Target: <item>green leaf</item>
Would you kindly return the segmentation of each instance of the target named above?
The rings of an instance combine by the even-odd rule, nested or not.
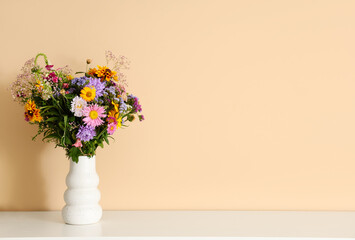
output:
[[[98,140],[104,132],[105,133],[107,131],[106,128],[104,128],[97,137]]]
[[[60,116],[60,114],[57,110],[53,109],[52,110],[45,112],[44,116],[45,115],[51,115]]]
[[[45,120],[46,122],[57,121],[59,120],[59,117],[51,117]]]
[[[105,135],[104,138],[105,142],[109,145],[109,141],[107,135]]]
[[[64,115],[64,127],[66,130],[68,121],[68,116],[66,115]]]
[[[59,122],[58,124],[61,129],[64,130],[65,129],[64,124],[63,122]]]
[[[65,143],[70,146],[72,145],[72,142],[68,135],[66,135],[65,138]]]
[[[43,141],[46,139],[52,138],[57,139],[58,139],[58,135],[54,133],[52,134],[50,134],[42,138],[42,142]]]
[[[73,147],[69,150],[68,154],[68,158],[69,156],[72,160],[74,162],[78,163],[79,159],[79,157],[81,154],[81,152],[79,148]]]

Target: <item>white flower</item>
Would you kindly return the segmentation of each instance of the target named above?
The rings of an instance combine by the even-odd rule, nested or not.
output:
[[[71,110],[74,114],[74,116],[78,117],[82,117],[83,115],[83,109],[87,106],[87,102],[82,98],[78,96],[76,96],[72,101],[71,106]]]

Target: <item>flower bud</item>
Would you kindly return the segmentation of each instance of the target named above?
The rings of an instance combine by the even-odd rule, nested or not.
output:
[[[93,61],[91,59],[87,59],[86,62],[88,64],[89,64]]]
[[[133,115],[128,115],[127,118],[128,121],[132,122],[135,118],[135,116]]]

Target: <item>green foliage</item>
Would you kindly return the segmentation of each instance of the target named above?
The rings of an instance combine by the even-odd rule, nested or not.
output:
[[[104,147],[103,143],[105,142],[109,145],[107,127],[105,126],[98,127],[99,134],[92,140],[87,142],[82,142],[83,146],[79,148],[72,146],[76,141],[75,131],[82,123],[82,119],[71,115],[73,114],[70,111],[70,102],[74,96],[68,94],[65,96],[61,96],[57,99],[52,98],[50,103],[47,102],[45,107],[40,108],[43,119],[43,121],[39,123],[39,130],[34,139],[39,135],[43,133],[43,137],[42,140],[46,142],[52,142],[56,143],[56,146],[64,148],[68,157],[72,159],[74,162],[78,162],[78,158],[83,155],[93,157],[98,146]],[[35,100],[40,101],[40,98]]]
[[[33,82],[29,88],[29,93],[33,93],[26,95],[18,94],[15,96],[20,96],[20,102],[26,103],[26,119],[29,123],[38,125],[38,132],[33,138],[34,141],[39,135],[43,135],[42,141],[47,142],[54,142],[56,147],[64,148],[67,156],[77,163],[80,156],[87,156],[92,157],[99,146],[103,149],[104,143],[109,144],[109,138],[113,139],[108,132],[113,135],[114,129],[107,126],[125,126],[124,122],[132,122],[135,118],[134,114],[141,120],[142,115],[138,113],[141,109],[137,98],[127,93],[124,87],[117,82],[114,82],[115,76],[110,80],[102,78],[101,81],[105,81],[105,92],[101,93],[98,99],[85,99],[88,106],[98,105],[105,110],[106,117],[102,119],[105,123],[95,127],[95,135],[91,140],[84,142],[77,138],[79,128],[84,125],[83,118],[74,116],[79,114],[71,112],[71,105],[74,98],[79,96],[82,91],[83,87],[91,81],[86,79],[83,83],[79,84],[74,81],[72,76],[67,72],[48,66],[48,60],[45,54],[41,53],[36,56],[34,63],[34,67],[29,68]],[[44,59],[46,67],[42,68],[37,64],[37,60],[41,55]],[[84,73],[86,77],[100,78],[95,73],[89,76],[87,72],[76,72],[79,73]],[[106,73],[113,73],[108,68]],[[16,94],[18,89],[16,88]]]

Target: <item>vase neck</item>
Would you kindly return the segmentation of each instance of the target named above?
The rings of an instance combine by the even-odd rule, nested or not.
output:
[[[72,161],[70,162],[70,166],[71,170],[77,170],[81,171],[94,170],[96,169],[96,161],[95,156],[91,157],[84,156],[80,156],[79,159],[78,163],[76,163]]]

